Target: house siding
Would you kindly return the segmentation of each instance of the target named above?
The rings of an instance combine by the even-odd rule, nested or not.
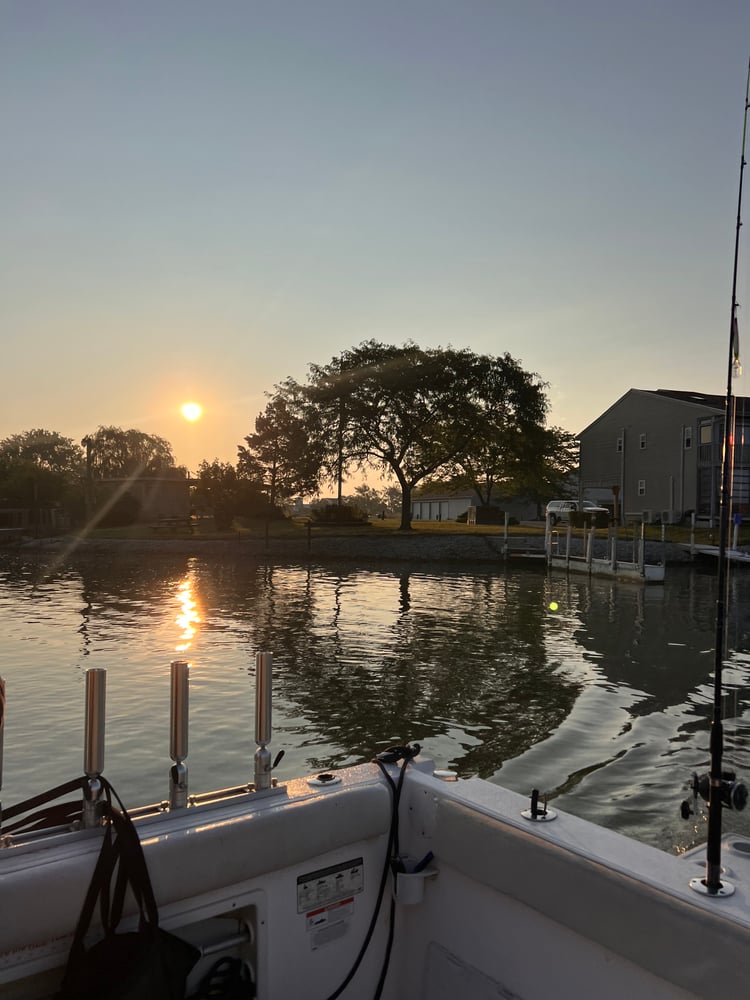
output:
[[[704,516],[710,516],[711,500],[706,497],[706,472],[702,472],[703,492],[699,489],[700,424],[704,422],[714,423],[723,421],[723,413],[713,406],[683,400],[649,391],[632,389],[580,434],[580,466],[582,487],[588,495],[594,490],[620,488],[619,515],[636,514],[650,520],[680,520],[686,512],[702,510]],[[689,427],[692,447],[685,449],[685,432]],[[622,448],[618,452],[618,439],[622,440]]]
[[[140,521],[147,521],[154,518],[169,517],[189,517],[191,508],[190,490],[191,480],[182,478],[165,478],[144,477],[137,479],[104,479],[95,481],[99,502],[104,501],[107,497],[117,493],[128,493],[137,499],[140,506]]]

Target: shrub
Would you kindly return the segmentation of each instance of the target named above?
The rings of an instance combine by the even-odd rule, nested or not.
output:
[[[316,523],[338,525],[369,524],[369,516],[354,505],[325,505],[325,506],[313,508],[312,513],[313,519]]]

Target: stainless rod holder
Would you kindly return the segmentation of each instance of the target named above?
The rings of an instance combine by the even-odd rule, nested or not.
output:
[[[86,671],[85,706],[84,772],[88,779],[87,787],[84,792],[83,809],[83,824],[85,828],[98,826],[101,818],[102,786],[99,779],[103,771],[104,762],[106,704],[106,670],[99,668],[92,668]]]
[[[184,762],[188,754],[189,710],[189,670],[190,664],[186,661],[174,660],[171,665],[170,757],[174,763],[170,769],[169,786],[169,801],[170,809],[187,808],[188,796],[188,769]]]
[[[273,655],[268,652],[258,652],[256,656],[256,716],[255,739],[258,746],[254,758],[254,785],[257,792],[271,787],[271,754],[266,745],[271,741],[272,724],[272,669]]]

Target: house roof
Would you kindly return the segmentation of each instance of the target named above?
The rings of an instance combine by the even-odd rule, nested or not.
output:
[[[578,438],[591,429],[607,414],[628,396],[632,394],[650,395],[675,400],[709,410],[723,412],[725,404],[725,396],[694,391],[661,389],[649,390],[631,388],[578,434]],[[750,397],[736,397],[738,401],[750,407]]]
[[[682,401],[710,407],[716,409],[723,409],[725,404],[725,395],[709,394],[691,391],[659,389],[657,390],[643,390],[656,395],[664,396]]]

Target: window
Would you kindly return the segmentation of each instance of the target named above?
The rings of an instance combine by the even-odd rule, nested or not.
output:
[[[638,480],[638,496],[646,496],[646,480]]]
[[[639,445],[640,449],[645,449],[646,447],[646,434],[644,433],[640,435],[639,441]]]
[[[622,453],[623,449],[623,439],[621,436],[616,439],[616,449],[617,453]]]
[[[703,445],[712,443],[712,423],[703,423],[700,428],[700,443]]]
[[[683,429],[683,441],[685,450],[691,449],[692,445],[692,430],[693,430],[691,426],[685,426]]]

